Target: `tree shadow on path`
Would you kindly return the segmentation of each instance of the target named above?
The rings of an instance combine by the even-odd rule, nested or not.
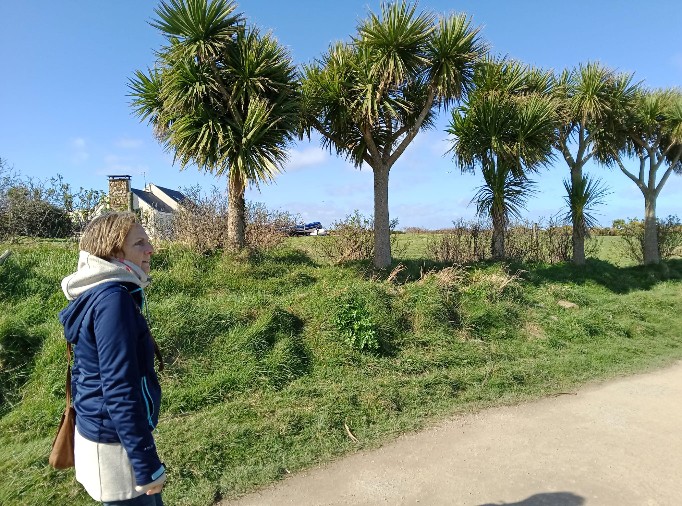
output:
[[[543,493],[535,494],[521,501],[510,503],[507,502],[491,503],[482,504],[477,506],[581,506],[585,504],[585,498],[569,492],[555,492],[553,493]]]

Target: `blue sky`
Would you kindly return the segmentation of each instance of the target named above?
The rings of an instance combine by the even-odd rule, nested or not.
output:
[[[151,66],[163,39],[148,23],[154,16],[155,1],[27,0],[14,2],[5,0],[0,3],[0,155],[24,175],[45,179],[60,173],[73,186],[106,190],[106,174],[131,174],[134,188],[142,188],[146,181],[175,189],[197,185],[224,188],[227,182],[189,167],[183,172],[153,138],[150,128],[132,115],[126,85],[135,70]],[[680,0],[600,0],[548,1],[530,0],[504,1],[482,0],[460,1],[422,0],[418,7],[438,13],[466,12],[494,51],[543,68],[559,70],[594,60],[630,73],[650,87],[682,86],[682,43],[678,28],[682,13]],[[480,174],[461,174],[445,151],[450,147],[444,130],[449,118],[442,113],[436,129],[419,135],[390,172],[389,215],[399,220],[399,228],[412,226],[442,228],[459,218],[472,218],[475,210],[469,202],[481,180]],[[290,161],[274,184],[247,191],[247,199],[265,203],[268,207],[300,214],[304,221],[321,221],[326,227],[357,209],[368,215],[372,212],[372,174],[369,168],[358,169],[320,149],[318,137],[291,145]],[[289,49],[296,63],[306,63],[321,55],[333,41],[348,40],[358,23],[370,11],[379,12],[379,1],[242,0],[237,6],[250,23],[271,31]],[[608,225],[613,219],[643,216],[644,200],[636,186],[620,172],[593,166],[587,170],[604,179],[612,192],[600,212],[600,222]],[[564,162],[560,158],[536,177],[540,192],[528,201],[528,219],[553,216],[563,210],[563,180],[569,172]],[[672,175],[659,197],[658,216],[681,215],[682,176]]]

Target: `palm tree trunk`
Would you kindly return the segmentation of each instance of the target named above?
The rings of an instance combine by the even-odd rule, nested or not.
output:
[[[228,247],[235,250],[245,247],[245,186],[242,177],[235,170],[231,170],[229,174],[228,183]]]
[[[644,248],[643,254],[644,258],[644,264],[656,264],[660,263],[656,214],[656,195],[655,191],[649,191],[644,194],[645,199]]]
[[[572,235],[573,257],[573,263],[576,265],[585,265],[585,225],[583,213],[585,209],[572,209]],[[571,190],[572,192],[579,188],[582,182],[582,167],[577,164],[571,168]],[[576,199],[569,196],[569,201],[571,205],[575,205]]]
[[[499,260],[505,258],[505,218],[504,213],[500,210],[493,208],[492,213],[493,230],[492,235],[492,244],[491,246],[493,258]]]
[[[388,203],[388,194],[389,168],[380,164],[373,168],[374,179],[374,266],[378,269],[383,269],[389,267],[391,262],[390,227]]]

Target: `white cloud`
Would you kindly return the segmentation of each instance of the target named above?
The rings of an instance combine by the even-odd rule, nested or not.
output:
[[[302,150],[292,150],[288,163],[285,166],[285,170],[290,171],[320,165],[328,161],[329,157],[328,153],[323,150],[323,149],[315,147]]]

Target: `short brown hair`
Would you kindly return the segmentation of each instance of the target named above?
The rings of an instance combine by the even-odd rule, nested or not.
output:
[[[103,259],[108,260],[122,252],[125,239],[129,232],[138,222],[136,215],[131,212],[110,212],[94,219],[87,225],[81,238],[79,244],[80,249]]]

